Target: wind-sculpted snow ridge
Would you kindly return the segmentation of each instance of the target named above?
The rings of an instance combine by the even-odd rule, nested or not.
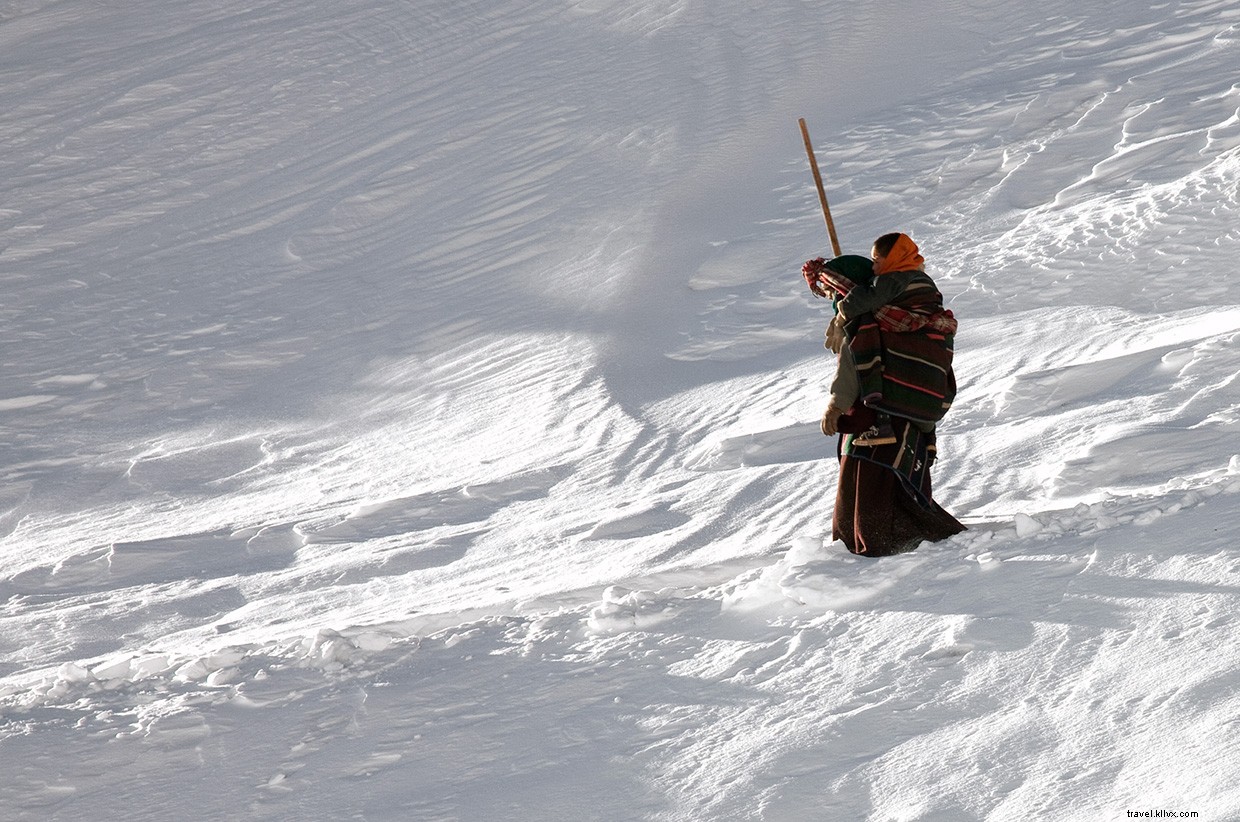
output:
[[[1229,278],[1240,249],[1239,9],[1220,0],[1144,5],[1095,1],[764,4],[649,0],[183,3],[0,2],[0,758],[0,818],[875,820],[1113,819],[1151,806],[1240,818],[1233,673],[1240,454],[1240,307]],[[797,269],[828,245],[795,120],[807,117],[845,252],[865,253],[882,232],[909,231],[961,324],[955,357],[961,393],[940,431],[935,496],[970,527],[956,538],[880,562],[850,556],[829,539],[836,445],[817,430],[833,365],[820,337],[830,308],[808,295]]]

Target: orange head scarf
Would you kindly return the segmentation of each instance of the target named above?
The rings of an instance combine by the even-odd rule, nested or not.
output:
[[[889,253],[885,257],[880,267],[876,273],[880,275],[892,272],[924,269],[924,258],[920,255],[918,247],[911,238],[904,234],[900,234]]]

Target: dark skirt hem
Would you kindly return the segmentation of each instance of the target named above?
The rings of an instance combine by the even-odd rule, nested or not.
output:
[[[906,482],[890,467],[874,462],[845,455],[841,458],[839,482],[833,520],[833,538],[842,541],[850,552],[863,556],[878,557],[913,551],[923,541],[939,541],[966,530],[965,526],[935,502],[930,495],[928,471],[920,494],[911,494]]]

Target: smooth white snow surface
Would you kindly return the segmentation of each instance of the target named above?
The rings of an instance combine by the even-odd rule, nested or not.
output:
[[[8,1],[0,19],[0,819],[403,820],[1118,820],[1148,809],[1240,820],[1240,545],[1240,115],[1240,7],[1216,0],[1141,5],[1093,0],[754,3],[729,0],[163,2]],[[797,269],[828,246],[795,119],[807,117],[846,251],[861,253],[884,231],[910,232],[959,319],[957,405],[942,427],[936,494],[971,530],[903,557],[864,561],[829,541],[835,446],[816,431],[833,366],[820,341],[828,306],[808,295]]]

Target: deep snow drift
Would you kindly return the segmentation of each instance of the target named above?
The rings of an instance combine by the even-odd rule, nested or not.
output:
[[[0,603],[0,817],[277,819],[1082,820],[1160,809],[1240,819],[1240,709],[1231,636],[1240,595],[1240,306],[1231,277],[1240,242],[1240,8],[1211,0],[1118,9],[1108,2],[715,3],[605,0],[545,4],[347,1],[227,3],[0,2]],[[833,365],[820,343],[827,306],[808,295],[797,269],[828,246],[795,119],[807,117],[847,252],[892,229],[912,233],[958,318],[959,399],[942,428],[936,494],[971,530],[903,557],[862,561],[829,541],[835,446],[816,431]]]

